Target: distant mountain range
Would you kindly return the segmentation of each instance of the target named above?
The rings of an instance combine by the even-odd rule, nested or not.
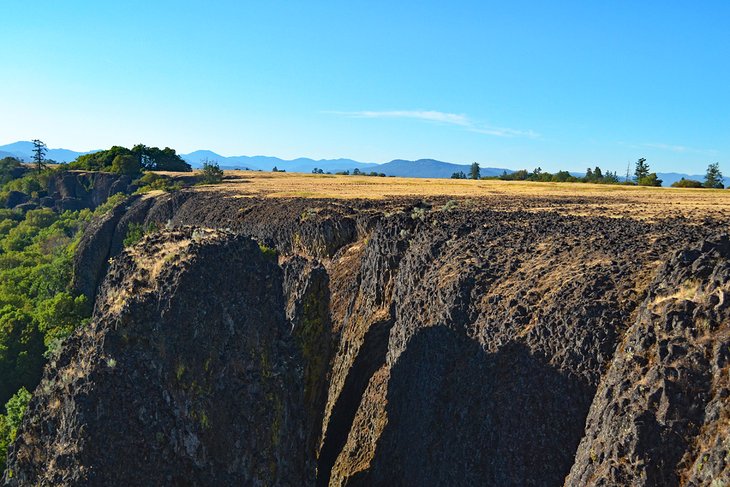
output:
[[[20,159],[24,161],[28,161],[32,159],[34,146],[32,142],[28,141],[20,141],[9,144],[0,146],[0,158],[12,156]],[[46,157],[57,162],[69,162],[75,160],[78,156],[97,151],[80,152],[64,149],[48,149]]]
[[[317,160],[306,158],[287,160],[269,156],[223,156],[209,150],[199,150],[186,154],[179,154],[183,159],[194,167],[201,167],[205,160],[217,162],[223,169],[241,169],[271,171],[274,167],[289,172],[311,173],[315,167],[332,173],[357,169],[364,172],[379,172],[389,176],[435,178],[450,178],[453,173],[461,171],[469,175],[470,164],[457,164],[429,159],[422,159],[411,161],[398,159],[382,164],[355,161],[350,159],[327,159]],[[0,146],[0,158],[12,156],[29,162],[32,157],[33,143],[28,141],[19,141],[11,144]],[[81,155],[97,151],[80,152],[64,149],[48,149],[47,158],[60,162],[71,162]],[[656,173],[665,187],[683,178],[704,181],[704,175],[691,175],[671,172],[673,173]],[[504,172],[511,173],[512,169],[503,168],[481,167],[481,176],[498,176]],[[724,182],[726,187],[730,186],[730,177],[725,177]],[[584,173],[570,172],[580,178]]]

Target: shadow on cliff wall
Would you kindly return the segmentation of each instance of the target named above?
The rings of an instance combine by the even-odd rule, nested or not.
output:
[[[557,371],[523,345],[514,342],[506,345],[496,353],[486,354],[478,343],[445,327],[424,328],[412,338],[392,369],[388,393],[388,423],[380,439],[370,470],[349,479],[351,485],[561,485],[572,464],[575,452],[583,433],[585,420],[593,392],[582,383]]]
[[[388,345],[389,332],[392,325],[392,321],[384,321],[372,325],[366,334],[363,343],[346,379],[342,390],[333,408],[318,461],[318,470],[317,486],[329,486],[331,471],[341,451],[345,444],[363,395],[373,374],[385,363]]]

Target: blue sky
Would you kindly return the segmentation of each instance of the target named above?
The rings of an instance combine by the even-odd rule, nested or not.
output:
[[[595,165],[625,173],[627,163],[646,156],[653,170],[702,173],[709,162],[719,162],[730,175],[730,1],[645,1],[422,2],[363,1],[129,1],[121,2],[6,0],[0,8],[0,144],[41,137],[49,146],[81,150],[139,143],[175,147],[180,153],[205,148],[227,155],[273,155],[281,157],[348,158],[379,163],[396,158],[432,158],[459,163],[480,162],[481,166],[582,170]]]

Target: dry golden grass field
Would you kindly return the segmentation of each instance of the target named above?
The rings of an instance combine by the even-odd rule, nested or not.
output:
[[[572,183],[545,183],[490,180],[466,180],[328,175],[242,171],[226,171],[224,182],[220,185],[197,187],[203,191],[217,191],[233,197],[352,199],[384,199],[408,197],[472,200],[476,203],[507,209],[517,207],[531,211],[551,210],[578,215],[600,215],[612,217],[655,218],[674,216],[683,216],[692,218],[713,217],[727,218],[730,214],[730,190],[682,189]]]

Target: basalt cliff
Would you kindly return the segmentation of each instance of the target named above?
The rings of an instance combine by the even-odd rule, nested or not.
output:
[[[729,485],[730,473],[730,240],[722,234],[729,222],[715,219],[695,220],[676,215],[647,219],[563,211],[581,205],[578,198],[521,199],[497,205],[471,200],[392,198],[379,201],[255,198],[239,198],[214,191],[189,191],[130,198],[87,229],[76,254],[74,286],[96,302],[92,323],[76,332],[48,365],[9,453],[6,485],[509,485],[520,486],[645,485]],[[150,233],[131,248],[122,244],[130,224],[142,225]]]

